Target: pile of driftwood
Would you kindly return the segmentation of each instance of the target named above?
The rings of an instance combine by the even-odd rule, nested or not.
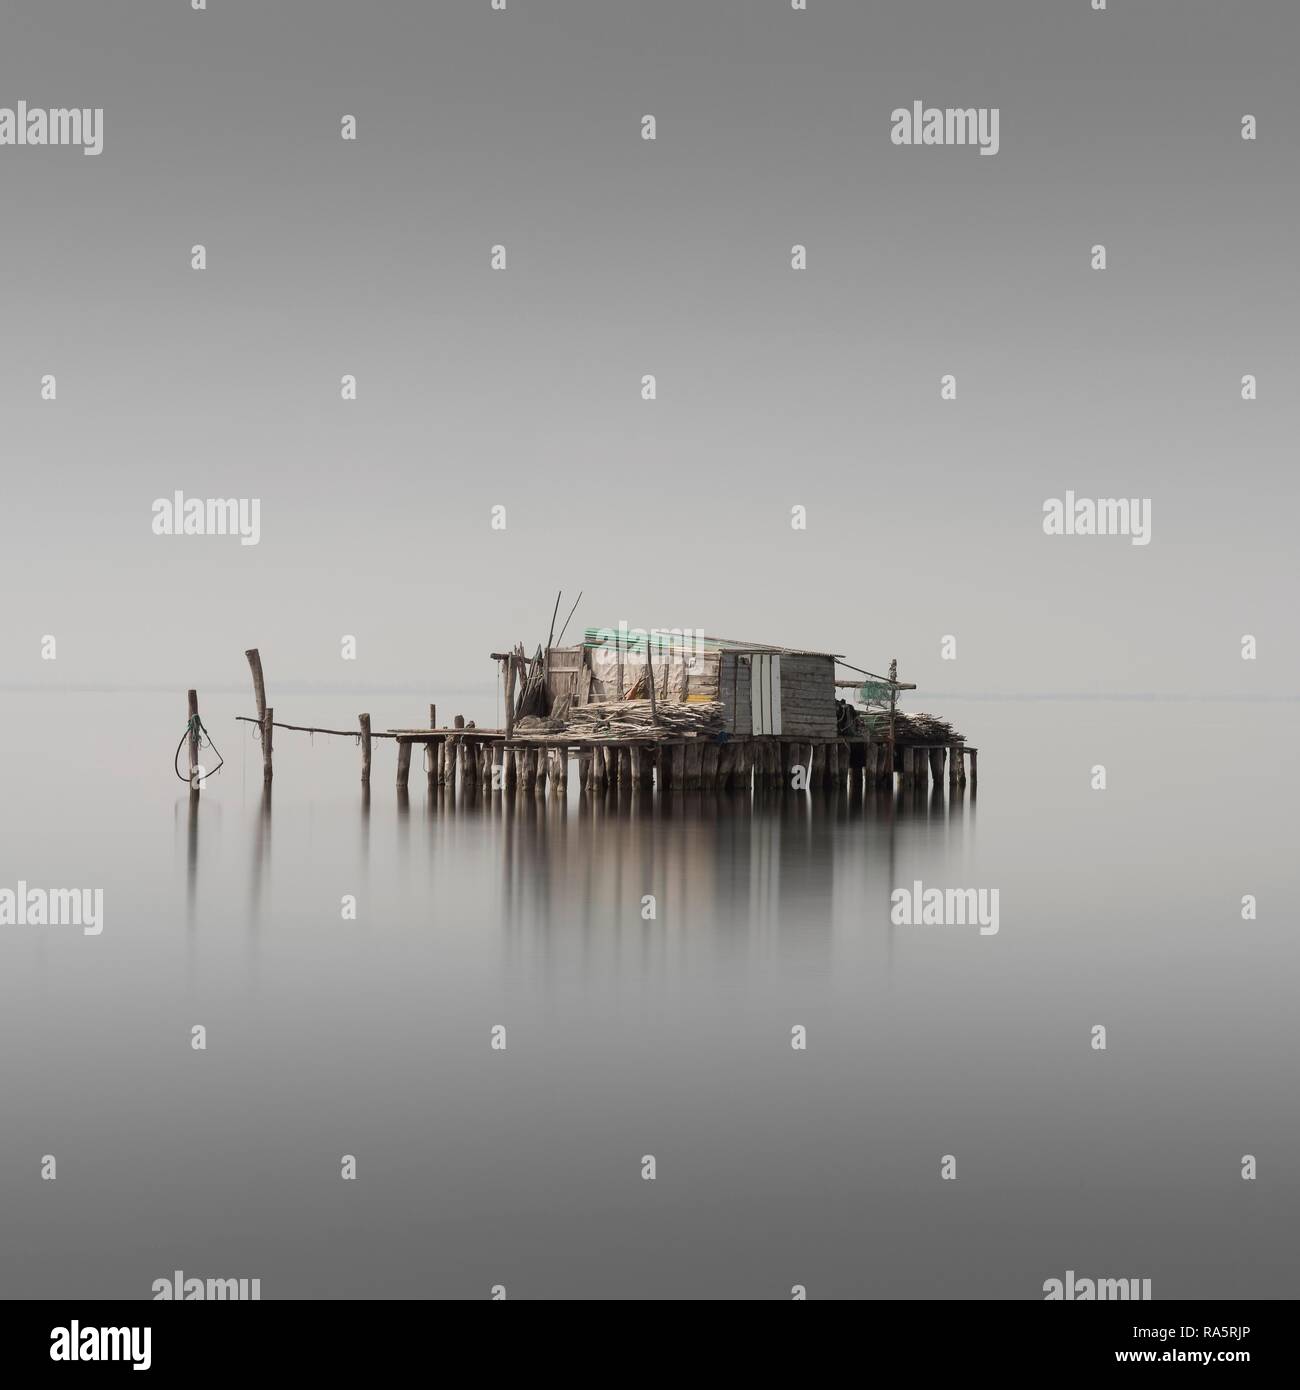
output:
[[[514,735],[517,740],[554,739],[560,735],[570,738],[573,743],[627,740],[653,742],[698,739],[715,740],[725,727],[724,705],[720,702],[658,703],[653,712],[649,701],[623,701],[574,706],[561,712],[559,704],[551,717],[526,716],[515,723]]]
[[[924,712],[913,713],[896,710],[894,714],[894,738],[896,747],[947,745],[966,742],[964,735],[958,732],[945,720]],[[883,740],[889,737],[890,717],[888,711],[873,711],[859,715],[873,740]]]

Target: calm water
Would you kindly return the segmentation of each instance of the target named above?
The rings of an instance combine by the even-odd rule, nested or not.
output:
[[[1296,1296],[1300,1225],[1295,807],[1300,724],[1293,704],[917,701],[952,719],[982,751],[979,800],[807,797],[758,802],[688,796],[666,813],[638,802],[570,803],[430,800],[417,756],[406,803],[393,790],[393,748],[378,744],[368,805],[352,741],[278,732],[273,801],[264,802],[246,695],[204,698],[204,718],[228,760],[194,811],[169,765],[185,716],[177,695],[3,695],[0,885],[103,886],[105,929],[0,927],[0,1295],[142,1297],[168,1273],[260,1278],[264,1297],[485,1296],[705,1297],[886,1296],[1037,1298],[1051,1276],[1150,1277],[1155,1297]],[[1000,931],[891,925],[890,891],[912,883],[1000,890]],[[278,717],[350,727],[358,699],[281,694]],[[419,721],[415,696],[370,699],[376,729]],[[490,696],[443,704],[491,724]],[[1259,921],[1240,920],[1242,894],[1258,896]],[[1092,764],[1107,765],[1108,790],[1090,790]],[[340,1180],[342,1154],[356,1155],[358,1181]],[[1244,1153],[1258,1157],[1258,1181],[1240,1180]],[[957,1181],[939,1180],[942,1155],[956,1156]],[[40,1181],[43,1154],[57,1157],[57,1181]],[[1108,1028],[1106,1052],[1089,1047],[1093,1024]],[[792,1026],[808,1028],[808,1051],[791,1050]],[[489,1048],[493,1025],[508,1028],[506,1052]],[[207,1051],[190,1049],[193,1024],[207,1027]],[[344,894],[356,895],[358,920],[340,920]],[[657,896],[658,920],[642,920],[642,895]]]

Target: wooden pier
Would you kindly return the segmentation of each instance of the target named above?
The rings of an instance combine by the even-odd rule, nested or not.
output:
[[[811,793],[838,788],[856,791],[926,790],[978,788],[978,749],[960,741],[944,743],[896,743],[892,718],[886,737],[853,735],[830,738],[732,737],[725,729],[697,732],[688,713],[656,702],[652,681],[649,700],[616,702],[599,706],[599,720],[553,731],[537,725],[560,722],[513,717],[514,674],[529,682],[518,654],[493,654],[506,665],[507,727],[482,729],[458,715],[450,726],[437,724],[437,706],[430,703],[428,727],[374,730],[369,712],[360,713],[355,730],[277,722],[267,700],[260,652],[252,648],[245,654],[252,674],[257,715],[236,717],[256,727],[262,750],[264,783],[272,781],[275,729],[354,739],[359,749],[362,787],[370,788],[375,740],[395,743],[397,791],[409,790],[413,749],[420,747],[429,791],[566,796],[570,763],[576,763],[579,791],[584,797],[613,789],[664,794],[699,791]],[[196,762],[197,692],[188,692],[191,768]],[[921,728],[948,728],[938,720]]]

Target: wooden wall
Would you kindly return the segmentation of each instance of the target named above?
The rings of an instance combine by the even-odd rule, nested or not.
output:
[[[749,657],[732,652],[722,652],[721,657],[719,697],[726,708],[726,727],[733,737],[749,738],[752,734],[751,689],[751,667]]]
[[[837,733],[836,713],[835,660],[828,656],[782,654],[781,659],[781,711],[783,736],[833,739]]]

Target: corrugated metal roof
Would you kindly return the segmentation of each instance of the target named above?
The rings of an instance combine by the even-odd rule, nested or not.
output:
[[[623,648],[634,651],[644,651],[648,644],[660,651],[690,650],[725,651],[742,654],[810,655],[839,660],[840,654],[809,649],[710,636],[701,632],[676,629],[648,629],[620,628],[587,628],[584,645],[591,647]]]

